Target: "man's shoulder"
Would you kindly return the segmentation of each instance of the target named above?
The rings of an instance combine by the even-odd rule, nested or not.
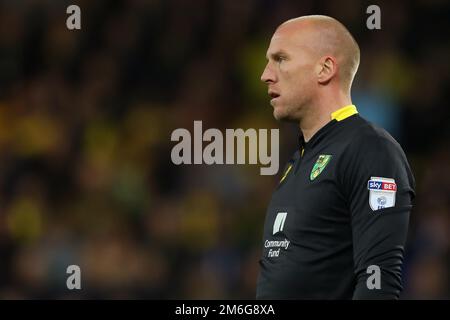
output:
[[[356,149],[380,151],[386,151],[399,152],[403,155],[403,150],[400,144],[383,128],[367,120],[360,116],[358,116],[355,120],[354,124],[351,129],[351,134],[349,134],[349,148],[353,150]]]
[[[364,179],[368,176],[375,176],[379,177],[390,176],[395,178],[399,186],[411,186],[407,188],[413,190],[415,183],[414,178],[405,153],[399,143],[384,129],[359,116],[355,120],[349,135],[349,141],[348,146],[345,151],[341,154],[341,165],[355,173],[355,176],[362,176]],[[343,172],[349,172],[344,170]]]

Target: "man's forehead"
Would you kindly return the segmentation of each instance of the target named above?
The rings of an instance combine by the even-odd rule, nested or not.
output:
[[[277,35],[278,36],[294,37],[305,33],[313,31],[315,29],[311,23],[307,21],[301,21],[289,22],[288,20],[288,22],[281,24],[275,31],[273,36]]]
[[[295,30],[294,32],[285,28],[281,29],[281,27],[276,30],[271,39],[269,47],[267,53],[268,55],[272,54],[276,52],[285,51],[292,51],[301,47],[305,45],[307,41],[302,30]]]
[[[284,32],[280,32],[276,31],[273,35],[270,42],[269,50],[277,50],[283,47],[289,46],[292,45],[293,40],[293,36],[292,34],[288,34]]]

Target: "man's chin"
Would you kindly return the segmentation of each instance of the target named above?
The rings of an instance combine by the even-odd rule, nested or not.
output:
[[[283,110],[279,108],[281,107],[275,107],[273,113],[274,118],[278,121],[292,121],[292,119],[290,119],[289,114]]]

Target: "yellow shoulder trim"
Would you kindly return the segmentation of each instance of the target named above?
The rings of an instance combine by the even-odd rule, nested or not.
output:
[[[337,121],[341,121],[353,115],[358,113],[358,112],[355,105],[348,105],[344,107],[335,111],[331,114],[331,120],[336,119]]]

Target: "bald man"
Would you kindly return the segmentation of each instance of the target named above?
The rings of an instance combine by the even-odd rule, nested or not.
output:
[[[292,121],[298,124],[301,132],[299,148],[288,163],[274,192],[267,211],[263,239],[263,248],[257,287],[257,299],[397,299],[402,289],[401,281],[403,257],[415,182],[405,155],[399,144],[385,131],[359,116],[356,106],[352,104],[350,90],[359,65],[360,53],[358,45],[347,29],[334,18],[323,16],[306,16],[287,21],[276,29],[267,52],[268,63],[260,79],[267,84],[274,117],[278,120]]]

